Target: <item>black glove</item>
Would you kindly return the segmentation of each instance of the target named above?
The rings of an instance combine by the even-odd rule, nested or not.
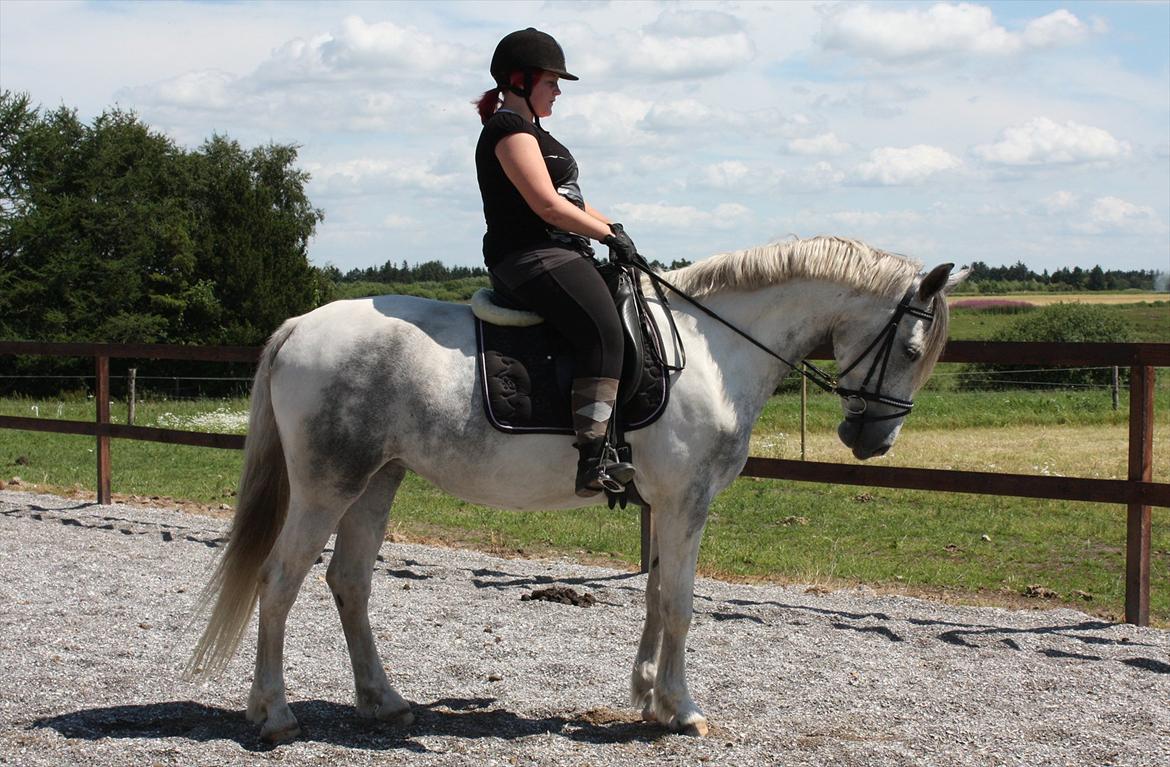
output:
[[[611,261],[621,264],[633,264],[638,255],[636,247],[620,223],[614,223],[609,226],[612,233],[600,241],[609,248],[609,256]]]

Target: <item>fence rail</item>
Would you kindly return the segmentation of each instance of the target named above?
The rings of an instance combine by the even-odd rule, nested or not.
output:
[[[1128,479],[1114,480],[842,464],[751,457],[745,466],[742,475],[785,480],[1121,504],[1127,508],[1125,619],[1130,623],[1148,626],[1151,523],[1152,506],[1170,507],[1170,484],[1153,482],[1154,393],[1157,367],[1170,367],[1170,343],[1090,344],[954,341],[947,345],[940,362],[1023,363],[1030,365],[1120,366],[1130,367]],[[63,343],[0,341],[0,354],[87,357],[95,361],[97,416],[95,423],[0,415],[0,427],[94,436],[97,441],[97,502],[107,504],[111,501],[110,439],[117,438],[241,450],[244,436],[110,424],[109,409],[109,362],[111,358],[158,359],[221,362],[256,362],[260,347],[203,347],[149,344]],[[648,511],[642,510],[642,568],[646,571],[650,522]],[[821,347],[809,359],[831,359],[831,350]]]

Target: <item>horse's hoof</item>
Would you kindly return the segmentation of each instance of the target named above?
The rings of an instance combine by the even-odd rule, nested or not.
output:
[[[379,713],[377,718],[381,721],[396,727],[401,727],[403,728],[411,726],[415,721],[415,717],[409,708],[394,712]]]
[[[709,732],[709,728],[707,724],[704,720],[699,720],[683,727],[679,730],[679,734],[691,737],[706,737]]]
[[[369,704],[357,706],[357,712],[360,717],[367,719],[372,719],[399,727],[407,727],[414,723],[415,719],[411,711],[410,704],[400,698],[395,701],[380,704]]]
[[[261,741],[270,745],[277,745],[290,742],[299,738],[302,734],[302,729],[298,723],[295,722],[290,725],[270,731],[266,728],[262,729],[260,736]]]

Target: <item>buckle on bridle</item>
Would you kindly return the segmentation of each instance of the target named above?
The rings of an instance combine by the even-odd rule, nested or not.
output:
[[[867,410],[868,404],[866,399],[857,394],[841,394],[845,411],[847,417],[860,417],[864,415]]]

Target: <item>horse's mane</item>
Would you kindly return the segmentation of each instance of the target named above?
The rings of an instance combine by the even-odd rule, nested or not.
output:
[[[750,290],[795,279],[811,279],[837,282],[859,291],[901,299],[922,269],[921,262],[896,254],[880,250],[856,240],[831,236],[819,236],[805,239],[795,238],[762,246],[716,255],[686,267],[665,272],[663,276],[682,291],[698,297],[723,290]],[[947,339],[949,322],[947,301],[940,295],[934,302],[935,318],[926,334],[924,356],[928,359],[936,359]],[[925,366],[924,374],[929,374],[932,364]]]
[[[819,236],[805,239],[796,238],[757,247],[716,255],[683,268],[667,272],[664,276],[683,291],[699,296],[722,290],[749,290],[795,279],[814,279],[838,282],[857,290],[900,298],[923,267],[921,263],[899,255],[876,249],[856,240],[830,236]]]

